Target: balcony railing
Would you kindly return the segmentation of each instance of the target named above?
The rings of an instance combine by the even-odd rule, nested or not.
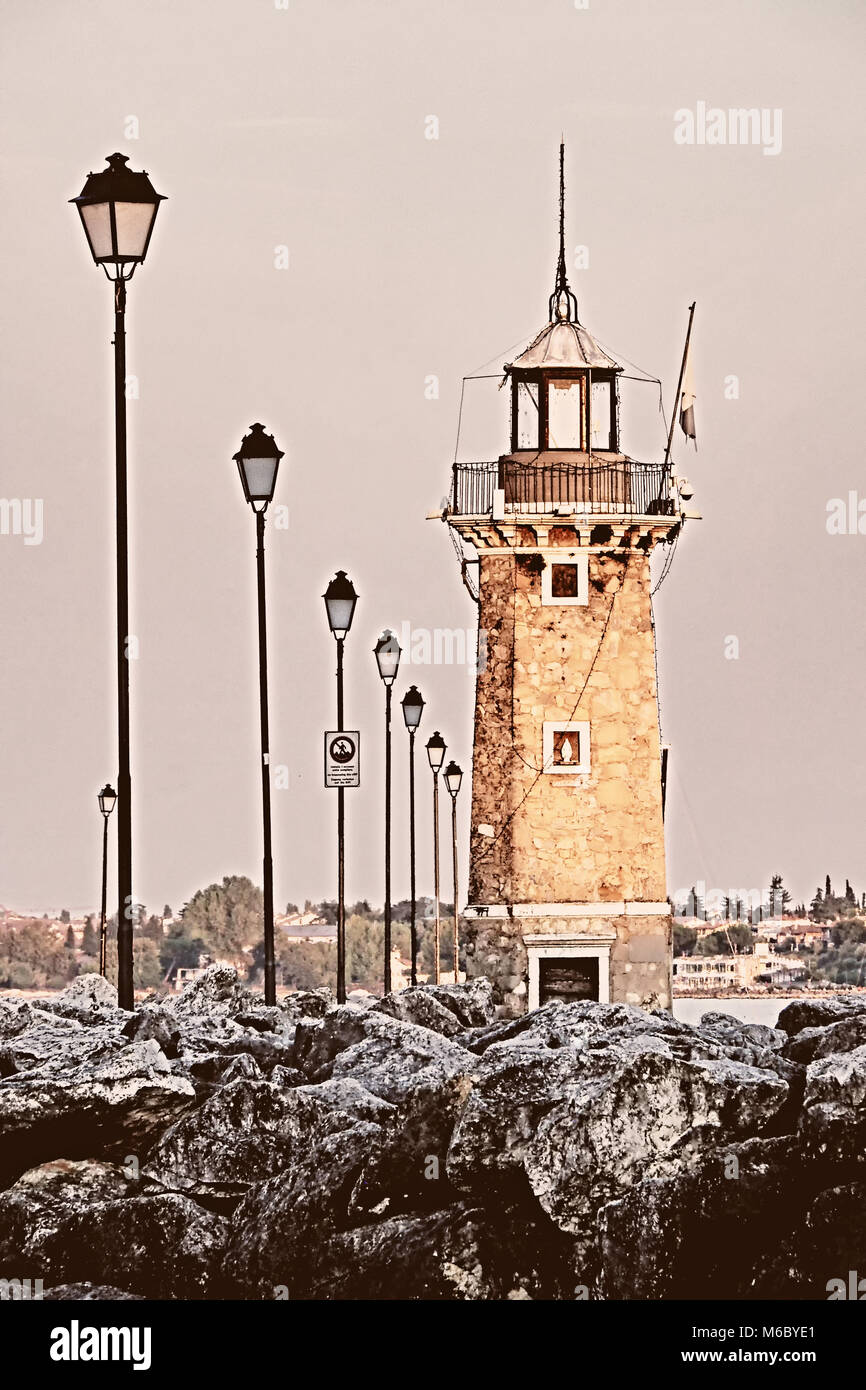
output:
[[[607,464],[582,464],[556,463],[539,466],[501,459],[493,462],[458,463],[454,465],[451,510],[454,515],[481,516],[492,514],[497,490],[505,512],[522,514],[589,514],[650,516],[675,514],[675,505],[670,493],[670,467],[624,460]]]

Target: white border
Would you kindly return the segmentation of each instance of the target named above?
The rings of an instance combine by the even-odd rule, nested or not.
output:
[[[590,725],[588,721],[543,721],[543,732],[542,763],[545,774],[568,774],[575,775],[588,774],[590,770]],[[554,736],[555,732],[573,732],[579,734],[580,761],[569,764],[553,765],[554,749]]]
[[[542,606],[586,606],[588,602],[588,556],[587,551],[545,548],[542,553],[545,562],[541,577],[541,598]],[[552,565],[557,564],[574,564],[577,570],[577,596],[573,598],[552,597]]]
[[[538,936],[526,935],[524,939],[528,960],[528,1010],[539,1008],[540,984],[540,962],[542,958],[551,959],[597,958],[598,962],[599,1002],[610,1003],[610,953],[615,937],[557,937],[548,935]]]

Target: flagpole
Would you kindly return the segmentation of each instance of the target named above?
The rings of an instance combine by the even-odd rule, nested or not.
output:
[[[691,332],[696,302],[693,302],[689,307],[689,319],[683,355],[679,375],[674,406],[671,419],[663,467],[667,467],[670,461],[670,455],[675,425],[679,410],[682,386],[688,353]]]

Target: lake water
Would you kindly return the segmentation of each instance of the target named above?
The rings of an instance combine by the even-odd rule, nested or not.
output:
[[[698,1024],[705,1013],[712,1012],[725,1013],[745,1022],[763,1024],[772,1027],[776,1025],[780,1011],[791,1001],[791,997],[774,996],[770,998],[682,998],[674,1000],[673,1013],[677,1020],[693,1025]]]

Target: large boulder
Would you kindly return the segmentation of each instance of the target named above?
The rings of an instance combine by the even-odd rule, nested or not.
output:
[[[866,1164],[866,1044],[847,1052],[826,1056],[811,1062],[808,1067],[800,1128],[804,1142],[810,1153]]]
[[[224,1086],[200,1107],[182,1118],[164,1134],[150,1155],[143,1175],[169,1189],[225,1201],[238,1198],[253,1184],[261,1183],[288,1167],[298,1152],[334,1130],[351,1126],[358,1118],[368,1119],[393,1112],[391,1106],[347,1082],[289,1089],[277,1087],[266,1081],[241,1079]]]
[[[233,1214],[223,1265],[229,1296],[259,1298],[286,1296],[292,1299],[309,1297],[330,1234],[354,1224],[352,1202],[353,1192],[376,1145],[382,1140],[380,1126],[360,1122],[325,1136],[299,1151],[290,1168],[276,1177],[251,1189]]]
[[[118,1166],[99,1161],[56,1159],[25,1172],[13,1185],[0,1195],[0,1276],[24,1267],[21,1261],[27,1258],[32,1242],[53,1230],[69,1214],[98,1202],[122,1197],[136,1190],[136,1186]]]
[[[224,1218],[199,1206],[187,1197],[172,1193],[98,1203],[64,1218],[55,1229],[33,1240],[30,1253],[46,1286],[85,1282],[97,1285],[110,1285],[152,1299],[195,1299],[220,1297],[223,1288],[218,1274],[228,1228]]]
[[[400,1217],[334,1234],[320,1257],[309,1292],[310,1297],[344,1300],[520,1300],[571,1297],[573,1282],[569,1242],[541,1218],[534,1221],[456,1204],[448,1209],[410,1217]]]
[[[154,1040],[93,1054],[64,1067],[62,1056],[0,1082],[0,1181],[8,1182],[30,1167],[60,1155],[71,1158],[143,1156],[157,1135],[194,1101],[195,1092],[190,1080],[177,1074]]]
[[[801,1225],[825,1178],[820,1167],[806,1163],[791,1136],[723,1144],[670,1167],[670,1175],[644,1178],[619,1198],[605,1205],[598,1214],[599,1250],[598,1295],[606,1299],[685,1300],[695,1297],[735,1300],[756,1297],[755,1286],[764,1265]]]
[[[866,1012],[866,996],[841,995],[823,999],[805,998],[792,1001],[780,1013],[776,1026],[791,1037],[807,1028],[823,1027],[857,1015]]]
[[[723,1137],[760,1133],[787,1098],[788,1087],[779,1076],[724,1059],[685,1061],[674,1055],[661,1031],[618,1033],[588,1040],[579,1031],[569,1045],[540,1047],[525,1035],[489,1047],[478,1065],[478,1077],[457,1124],[448,1153],[448,1175],[454,1185],[482,1201],[492,1187],[513,1201],[532,1197],[563,1231],[587,1234],[597,1208],[639,1179],[646,1167],[675,1148],[689,1132],[705,1127]]]
[[[39,1001],[40,1009],[86,1025],[116,1022],[125,1015],[118,1007],[117,988],[98,973],[87,973],[78,976],[54,998],[44,998]]]

